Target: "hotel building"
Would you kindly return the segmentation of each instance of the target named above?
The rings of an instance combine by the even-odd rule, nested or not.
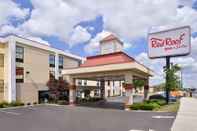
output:
[[[69,53],[65,53],[64,51],[56,49],[38,42],[22,38],[17,36],[12,35],[5,38],[4,37],[4,41],[0,42],[0,101],[7,101],[9,102],[17,100],[26,103],[34,103],[39,101],[39,91],[48,91],[47,83],[49,79],[53,74],[57,80],[61,75],[61,70],[70,68],[77,67],[82,63],[83,58]]]

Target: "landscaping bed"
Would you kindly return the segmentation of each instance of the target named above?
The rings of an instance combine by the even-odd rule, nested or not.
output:
[[[24,103],[18,101],[14,101],[10,103],[6,102],[0,102],[0,108],[6,108],[11,107],[24,106]]]
[[[87,98],[77,98],[77,103],[86,103],[89,102],[87,103],[91,102],[95,102],[103,100],[103,98],[97,97],[89,97]]]
[[[175,107],[174,108],[176,107],[175,111],[179,110],[178,109],[178,102],[168,104],[168,106],[165,101],[166,100],[148,100],[140,103],[134,103],[133,105],[127,106],[132,110],[148,110],[163,111],[167,111],[169,110],[165,110],[164,107],[165,107],[167,108],[170,104],[171,108]],[[162,109],[164,110],[161,110]]]

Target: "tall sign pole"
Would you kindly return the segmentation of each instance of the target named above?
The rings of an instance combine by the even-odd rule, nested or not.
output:
[[[169,88],[170,90],[169,83],[169,73],[168,72],[170,68],[170,58],[168,55],[166,58],[166,83],[165,87],[166,91],[166,102],[168,105],[169,101],[169,97],[170,91]]]
[[[170,58],[172,57],[185,56],[190,54],[191,50],[191,31],[190,26],[185,26],[177,28],[162,31],[158,32],[150,33],[148,35],[148,52],[149,58],[153,59],[156,58],[166,58],[166,100],[167,104],[169,102],[170,88],[170,83],[169,85],[170,80],[168,70],[169,72],[170,66]]]

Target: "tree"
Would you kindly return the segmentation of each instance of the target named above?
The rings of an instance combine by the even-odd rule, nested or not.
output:
[[[145,80],[139,79],[135,79],[134,78],[133,83],[135,90],[136,93],[137,91],[137,87],[138,89],[139,87],[140,91],[145,84]]]
[[[170,91],[174,91],[175,90],[180,89],[180,77],[176,74],[179,70],[180,71],[181,68],[176,64],[174,65],[172,65],[170,69],[166,70],[168,69],[165,69],[166,74],[168,74],[169,80],[168,84],[167,82],[167,87]]]
[[[166,101],[168,105],[169,99],[169,95],[170,91],[171,91],[175,90],[180,89],[180,85],[179,82],[180,84],[180,79],[178,75],[176,74],[181,68],[176,64],[174,65],[172,65],[171,68],[163,70],[166,72],[166,76],[168,76],[168,82],[166,84]]]
[[[67,100],[68,98],[67,99],[68,95],[68,84],[61,76],[58,80],[53,76],[52,75],[47,83],[47,85],[49,89],[50,100],[51,99],[56,102],[59,100]]]

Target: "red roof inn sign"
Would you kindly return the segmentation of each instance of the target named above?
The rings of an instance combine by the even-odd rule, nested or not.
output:
[[[188,26],[183,26],[185,27],[181,27],[164,31],[153,33],[149,33],[148,38],[148,53],[150,58],[168,57],[173,56],[180,56],[187,55],[190,53],[191,47],[191,34],[190,27]]]

